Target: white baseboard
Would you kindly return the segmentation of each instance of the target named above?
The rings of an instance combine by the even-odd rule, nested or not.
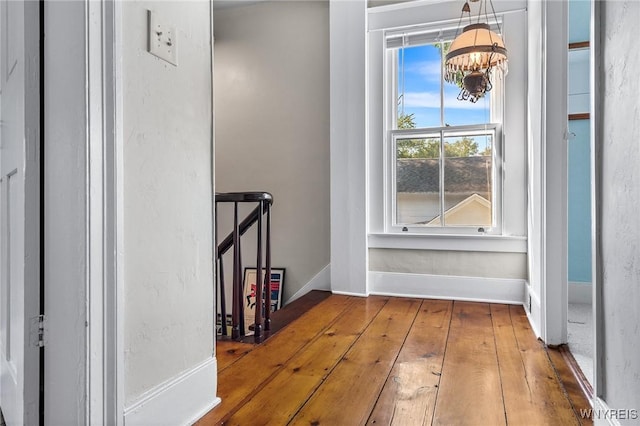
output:
[[[331,276],[330,263],[319,272],[305,285],[286,301],[284,305],[286,305],[290,303],[304,295],[313,290],[323,290],[330,291],[331,287],[330,280]]]
[[[348,296],[359,297],[368,297],[368,294],[362,293],[349,292],[339,291],[332,290],[332,294]]]
[[[177,425],[191,425],[220,403],[221,399],[216,396],[217,388],[217,362],[215,357],[211,357],[195,367],[184,372],[178,376],[165,382],[146,392],[137,400],[124,410],[124,426]]]
[[[573,282],[568,282],[568,303],[585,304],[592,304],[592,287],[591,283]]]
[[[520,279],[486,278],[434,275],[369,271],[369,290],[370,294],[404,297],[427,298],[513,304],[523,305],[525,281]]]
[[[594,422],[594,426],[619,426],[622,424],[612,415],[615,410],[612,410],[605,401],[598,397],[594,397],[594,405],[592,418]],[[635,423],[637,419],[632,419]],[[616,418],[618,413],[616,413]],[[637,410],[636,415],[637,417]]]
[[[537,338],[541,338],[542,316],[541,304],[539,296],[533,292],[529,292],[530,288],[525,282],[525,290],[524,294],[525,298],[523,304],[530,324],[534,333]]]

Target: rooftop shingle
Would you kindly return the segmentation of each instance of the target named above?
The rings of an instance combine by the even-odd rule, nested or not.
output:
[[[446,192],[465,193],[490,193],[491,181],[492,158],[488,156],[473,156],[471,157],[451,157],[445,159],[445,188]],[[438,192],[439,184],[439,159],[403,158],[397,160],[396,170],[397,178],[397,192],[417,193],[428,192]]]

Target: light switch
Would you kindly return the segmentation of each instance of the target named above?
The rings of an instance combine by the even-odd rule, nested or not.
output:
[[[149,44],[148,49],[150,53],[176,66],[177,66],[177,34],[175,25],[168,24],[160,19],[157,13],[149,10],[148,13]]]

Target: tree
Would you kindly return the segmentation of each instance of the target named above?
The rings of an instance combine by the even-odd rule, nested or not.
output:
[[[416,128],[415,118],[413,113],[411,114],[399,114],[397,120],[397,128],[400,129],[411,129]]]
[[[440,140],[431,138],[429,139],[409,139],[399,140],[396,147],[397,151],[397,158],[439,158],[440,154]],[[479,155],[478,149],[478,143],[472,138],[464,137],[453,142],[445,142],[444,149],[446,157],[467,157]],[[490,155],[490,147],[484,151],[480,155]],[[488,154],[484,153],[488,150]]]
[[[398,140],[396,145],[397,151],[397,158],[439,158],[439,152],[440,148],[438,139],[405,139],[403,140]]]
[[[473,156],[478,154],[478,144],[472,138],[464,137],[452,143],[445,142],[445,155],[448,157],[466,157]]]
[[[439,158],[440,154],[440,143],[439,139],[431,139],[406,139],[398,140],[396,145],[397,153],[397,158]],[[491,155],[491,147],[488,147],[480,153],[478,145],[473,138],[464,137],[453,142],[445,142],[444,149],[446,157],[467,157],[479,155]],[[412,129],[416,128],[415,117],[413,113],[409,114],[399,114],[397,120],[397,129]]]

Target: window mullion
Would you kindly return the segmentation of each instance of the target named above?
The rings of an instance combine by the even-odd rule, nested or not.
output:
[[[444,140],[444,133],[441,129],[440,134],[440,176],[439,188],[440,196],[440,226],[445,227],[444,208],[444,163],[445,159]],[[440,42],[440,52],[441,56],[440,73],[440,113],[441,127],[445,127],[444,116],[444,47],[444,43]]]
[[[440,132],[440,160],[439,164],[440,168],[439,179],[440,206],[440,226],[443,227],[445,226],[444,215],[444,177],[444,163],[445,159],[444,138],[444,132],[442,129]]]
[[[440,41],[440,52],[441,56],[440,73],[440,116],[441,123],[440,121],[441,128],[445,126],[444,117],[444,58],[445,60],[444,53],[444,43]]]

